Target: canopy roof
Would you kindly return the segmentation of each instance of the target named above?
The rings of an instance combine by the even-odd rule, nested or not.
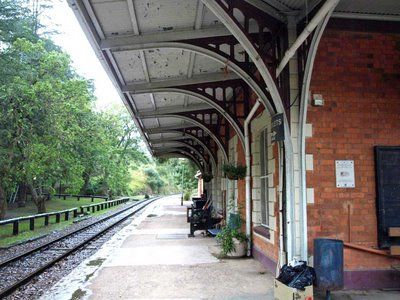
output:
[[[206,51],[199,51],[195,43],[184,44],[180,41],[195,40],[205,40],[210,43],[231,36],[229,31],[201,1],[191,0],[69,0],[70,5],[74,10],[86,34],[135,121],[152,155],[167,156],[176,155],[190,157],[200,165],[205,166],[204,157],[209,157],[209,164],[215,154],[206,141],[216,139],[210,126],[219,124],[218,116],[223,112],[213,102],[190,89],[180,89],[180,86],[196,85],[206,82],[225,82],[239,79],[239,75],[232,71],[231,65]],[[338,17],[392,20],[400,20],[400,6],[397,0],[342,0],[336,8],[334,16]],[[247,3],[270,15],[279,22],[285,24],[287,15],[296,15],[301,18],[318,5],[321,0],[248,0]],[[245,52],[238,42],[232,49],[227,45],[221,45],[220,51],[227,53],[233,50],[238,65],[246,60]],[[190,112],[206,112],[201,122],[195,122],[184,114]],[[229,100],[232,95],[232,90],[225,91],[217,89],[212,96],[217,99],[224,97]],[[192,135],[185,134],[185,128],[203,128]],[[258,27],[254,20],[249,20],[250,32],[256,32]],[[236,16],[239,23],[244,24],[246,19],[240,12]]]

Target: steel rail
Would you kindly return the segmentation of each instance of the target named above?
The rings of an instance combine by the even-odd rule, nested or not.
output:
[[[84,227],[78,229],[47,242],[32,249],[26,251],[10,258],[0,262],[0,268],[1,268],[12,262],[16,261],[22,258],[40,250],[54,243],[58,242],[67,237],[71,236],[84,230],[87,229],[92,226],[98,224],[115,216],[122,213],[127,210],[131,209],[131,208],[136,206],[143,202],[143,201],[134,204],[128,207],[113,214],[95,221],[91,223]]]
[[[111,215],[98,220],[86,226],[52,240],[37,247],[15,256],[0,263],[0,268],[6,267],[10,263],[20,260],[27,256],[31,255],[64,239],[68,238],[102,222],[106,221],[140,205],[142,205],[133,211],[92,235],[70,249],[31,272],[26,275],[21,279],[1,290],[0,291],[0,300],[12,294],[16,290],[58,262],[80,249],[112,228],[140,211],[153,202],[161,198],[160,196],[155,198],[141,201]]]

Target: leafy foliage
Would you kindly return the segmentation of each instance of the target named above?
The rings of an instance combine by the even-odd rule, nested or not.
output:
[[[224,257],[228,254],[236,251],[234,240],[235,239],[236,239],[240,242],[245,242],[247,239],[245,234],[237,229],[232,229],[228,226],[226,226],[218,233],[216,237],[218,242],[221,244],[221,253]]]
[[[183,190],[190,195],[197,186],[197,181],[194,177],[197,170],[196,166],[191,162],[185,159],[175,158],[170,158],[168,159],[155,159],[148,164],[142,166],[138,169],[133,171],[132,181],[130,185],[134,194],[139,194],[146,193],[155,194],[159,193],[166,194],[181,192]]]
[[[19,185],[28,187],[39,212],[45,212],[46,194],[56,191],[67,193],[124,195],[140,191],[140,193],[169,193],[183,190],[192,191],[197,185],[195,164],[183,159],[152,160],[144,153],[136,126],[127,111],[122,109],[99,112],[94,109],[94,90],[92,82],[79,76],[72,67],[69,56],[63,52],[49,39],[39,34],[46,31],[39,22],[39,15],[51,1],[45,0],[0,0],[0,206],[0,219],[4,217],[7,201]]]
[[[129,190],[130,168],[138,161],[146,161],[146,157],[140,147],[137,130],[128,114],[123,112],[98,113],[93,108],[94,99],[92,83],[78,76],[72,68],[69,56],[54,47],[49,47],[49,41],[38,38],[14,38],[13,29],[8,28],[9,34],[3,39],[8,45],[0,50],[0,135],[0,219],[4,216],[6,199],[20,183],[27,185],[40,213],[45,211],[45,194],[53,192],[56,184],[65,192],[74,193],[82,192],[120,194],[127,194]],[[0,20],[7,19],[7,12],[1,11],[4,7],[0,5]],[[0,21],[1,32],[6,30]]]
[[[229,179],[234,180],[243,179],[246,175],[246,167],[241,165],[234,166],[236,165],[232,164],[228,163],[230,164],[224,164],[223,167],[223,171]]]
[[[205,182],[209,182],[213,179],[213,175],[208,173],[204,173],[206,174],[202,175],[202,177],[204,181]]]

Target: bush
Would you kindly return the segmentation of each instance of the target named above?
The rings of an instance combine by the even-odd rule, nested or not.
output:
[[[192,193],[190,193],[192,192],[188,190],[184,192],[184,201],[189,201]]]

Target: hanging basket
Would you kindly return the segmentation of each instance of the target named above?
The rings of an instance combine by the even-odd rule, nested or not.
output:
[[[226,173],[226,177],[230,180],[238,180],[238,178],[236,174],[232,173]]]
[[[213,175],[211,174],[205,174],[201,176],[203,177],[202,178],[204,182],[209,182],[213,179]]]
[[[243,179],[245,177],[246,173],[246,167],[241,165],[238,165],[236,166],[232,164],[226,164],[224,165],[223,166],[223,171],[228,179],[233,180]]]

